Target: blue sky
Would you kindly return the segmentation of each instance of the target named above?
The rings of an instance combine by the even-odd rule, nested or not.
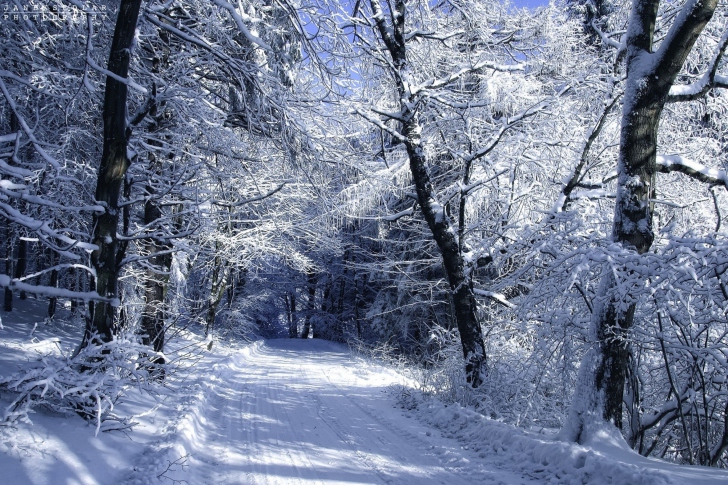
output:
[[[549,0],[511,0],[512,4],[518,7],[527,7],[534,8],[547,5]]]

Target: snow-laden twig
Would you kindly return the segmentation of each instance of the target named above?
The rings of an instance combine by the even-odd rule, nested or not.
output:
[[[134,425],[126,419],[113,416],[114,403],[132,386],[150,392],[152,383],[162,369],[154,360],[159,354],[125,336],[121,336],[112,342],[100,343],[95,339],[74,356],[43,356],[30,368],[8,376],[0,376],[0,389],[16,394],[14,400],[3,410],[0,420],[0,428],[14,425],[19,422],[30,422],[29,415],[38,405],[46,405],[57,411],[78,414],[95,423],[97,433],[102,430],[117,429]],[[110,426],[106,420],[117,421]]]

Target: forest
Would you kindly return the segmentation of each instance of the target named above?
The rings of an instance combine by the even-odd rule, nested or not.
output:
[[[162,388],[189,355],[167,347],[183,332],[193,332],[209,351],[225,342],[264,339],[324,339],[409,369],[423,393],[521,429],[552,428],[561,442],[584,444],[603,431],[618,434],[635,453],[681,464],[728,468],[728,220],[728,92],[728,4],[712,0],[558,0],[534,9],[492,0],[5,0],[0,6],[0,289],[4,296],[0,333],[27,300],[43,310],[39,329],[76,329],[74,348],[15,370],[0,367],[0,430],[13,430],[40,406],[83,416],[97,430],[126,424],[111,411],[128,388]]]

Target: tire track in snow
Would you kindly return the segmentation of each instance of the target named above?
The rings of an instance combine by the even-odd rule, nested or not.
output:
[[[527,478],[492,470],[486,473],[470,464],[476,456],[461,447],[456,441],[444,438],[435,430],[405,416],[385,392],[396,379],[390,374],[361,370],[342,346],[317,340],[275,340],[253,345],[214,366],[212,375],[200,377],[206,393],[189,413],[195,418],[185,420],[185,429],[176,429],[185,438],[171,437],[175,442],[184,442],[190,456],[183,473],[175,473],[169,478],[186,481],[190,485],[252,484],[257,485],[321,485],[344,484],[408,485],[515,484],[530,482]]]

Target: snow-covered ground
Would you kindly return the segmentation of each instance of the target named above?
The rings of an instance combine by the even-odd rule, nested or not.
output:
[[[137,425],[131,432],[94,433],[96,429],[76,416],[62,416],[43,409],[31,416],[34,425],[21,424],[12,434],[3,435],[0,445],[0,484],[213,484],[519,484],[523,483],[654,484],[728,484],[728,472],[697,467],[682,467],[640,457],[606,438],[588,447],[577,447],[484,418],[475,412],[410,393],[411,398],[403,410],[401,396],[392,386],[408,386],[407,380],[394,371],[352,356],[346,347],[321,340],[274,340],[243,344],[218,344],[208,353],[197,335],[187,333],[179,335],[171,345],[195,350],[203,359],[169,377],[161,394],[155,398],[134,390],[117,406],[117,414],[134,415]],[[38,353],[68,351],[78,332],[71,328],[39,325],[31,338],[35,314],[32,302],[20,302],[19,311],[2,315],[4,327],[0,332],[0,375],[6,375]]]

